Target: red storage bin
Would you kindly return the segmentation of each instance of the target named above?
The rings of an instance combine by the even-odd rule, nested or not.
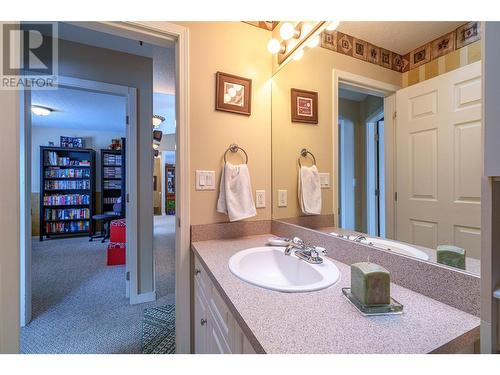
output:
[[[108,266],[117,265],[121,265],[125,264],[126,260],[126,250],[125,243],[117,242],[109,242],[107,250],[107,264]]]
[[[110,242],[122,243],[126,243],[126,219],[119,219],[111,221],[110,226]]]

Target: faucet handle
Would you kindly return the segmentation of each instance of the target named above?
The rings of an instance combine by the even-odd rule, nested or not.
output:
[[[315,246],[314,248],[318,254],[323,255],[327,255],[327,250],[324,248],[319,246]]]
[[[298,237],[294,237],[292,240],[292,244],[293,243],[296,245],[304,246],[304,244],[305,244],[303,240]]]

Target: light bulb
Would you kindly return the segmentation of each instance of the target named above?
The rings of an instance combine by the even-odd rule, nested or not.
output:
[[[153,143],[152,146],[154,150],[157,150],[159,147],[159,145],[155,143]]]
[[[338,21],[332,21],[327,25],[326,30],[331,31],[335,30],[339,25],[340,22]]]
[[[301,49],[297,51],[294,56],[293,59],[297,61],[301,59],[302,58],[304,54],[304,50],[302,49]]]
[[[310,48],[313,48],[319,45],[320,40],[320,36],[318,35],[311,39],[310,42],[306,45]]]
[[[281,36],[283,40],[288,40],[295,36],[296,34],[296,30],[294,26],[290,23],[286,22],[280,28],[280,36]]]
[[[274,39],[269,40],[267,47],[268,51],[272,54],[275,54],[279,52],[281,48],[281,46],[280,42],[276,39],[272,38]]]
[[[309,23],[305,22],[302,27],[301,34],[305,36],[312,30],[312,25]]]

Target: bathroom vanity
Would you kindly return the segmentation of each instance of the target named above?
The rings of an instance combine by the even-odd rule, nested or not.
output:
[[[341,289],[350,285],[350,266],[335,259],[336,249],[327,245],[330,259],[340,271],[340,279],[331,287],[311,292],[289,293],[275,291],[255,286],[238,278],[230,270],[228,264],[230,257],[242,250],[266,245],[267,241],[273,234],[266,233],[240,237],[192,241],[194,306],[193,323],[195,353],[409,353],[443,353],[472,352],[474,343],[478,340],[480,319],[476,316],[393,282],[391,286],[391,296],[404,305],[403,315],[365,317],[343,296]],[[387,254],[391,257],[400,257],[400,255]],[[328,236],[319,232],[317,236]],[[412,258],[411,262],[420,262]]]

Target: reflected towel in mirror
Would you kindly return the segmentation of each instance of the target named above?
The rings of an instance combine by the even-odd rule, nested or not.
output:
[[[257,215],[251,185],[250,177],[248,168],[246,164],[234,165],[228,162],[226,162],[223,168],[221,178],[219,196],[217,206],[217,211],[221,213],[227,214],[231,222],[246,219]]]
[[[309,167],[303,166],[299,167],[298,188],[298,197],[300,206],[303,213],[309,215],[317,215],[321,214],[321,208],[322,204],[321,199],[321,190],[319,173],[316,165]]]

